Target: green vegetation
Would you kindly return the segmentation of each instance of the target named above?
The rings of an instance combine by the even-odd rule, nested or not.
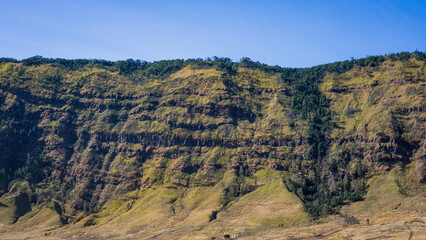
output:
[[[17,212],[3,209],[15,221],[28,213],[51,206],[60,206],[56,216],[50,212],[44,214],[88,227],[122,219],[133,213],[149,225],[145,217],[196,224],[211,222],[212,226],[224,216],[232,219],[252,201],[262,201],[262,194],[273,196],[269,203],[281,206],[292,203],[291,212],[300,217],[300,225],[307,220],[300,206],[314,219],[338,212],[343,205],[364,199],[368,190],[369,177],[379,170],[384,171],[411,166],[405,173],[411,178],[402,177],[391,186],[408,195],[413,192],[407,185],[423,182],[424,133],[425,53],[415,52],[370,57],[301,69],[294,69],[269,66],[244,58],[237,62],[217,57],[204,59],[170,60],[151,63],[131,59],[124,61],[45,59],[38,56],[20,61],[0,58],[0,197],[8,207],[16,199]],[[289,226],[289,216],[276,216],[257,221],[252,215],[245,217],[260,229],[272,226]],[[260,215],[262,204],[255,204]]]
[[[426,55],[421,52],[416,52],[412,55],[407,53],[394,54],[386,57],[380,56],[323,65],[297,71],[293,70],[284,71],[281,77],[284,82],[293,86],[291,102],[293,111],[290,116],[296,119],[306,119],[309,124],[309,141],[311,148],[309,158],[300,160],[290,171],[290,176],[286,182],[289,189],[297,194],[305,203],[306,209],[314,218],[337,212],[343,204],[355,201],[361,200],[366,191],[365,177],[368,172],[365,166],[358,161],[355,165],[356,171],[347,171],[347,169],[356,159],[352,162],[346,161],[338,163],[340,159],[330,159],[329,147],[332,140],[329,133],[336,128],[336,124],[333,120],[333,114],[330,108],[330,101],[319,88],[323,78],[327,75],[335,75],[339,76],[353,69],[362,67],[377,68],[387,59],[391,61],[406,61],[412,57],[417,60],[424,61]],[[338,109],[349,118],[359,111],[350,107],[344,109]],[[346,91],[349,87],[337,86],[335,80],[330,90],[338,93]],[[370,96],[381,99],[376,88]],[[329,171],[324,171],[324,165],[328,165]],[[309,163],[313,159],[313,164]]]

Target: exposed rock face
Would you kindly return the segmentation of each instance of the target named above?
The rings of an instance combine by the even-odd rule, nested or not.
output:
[[[304,202],[315,202],[310,196],[309,181],[324,181],[324,192],[333,193],[328,201],[358,200],[359,196],[346,194],[361,194],[366,186],[364,182],[373,172],[391,170],[397,167],[413,166],[407,176],[421,184],[425,183],[425,61],[412,56],[405,60],[385,59],[380,65],[372,67],[356,67],[341,73],[324,73],[323,78],[318,80],[320,90],[329,101],[335,128],[330,130],[324,138],[327,148],[319,162],[311,158],[312,142],[310,121],[296,114],[292,100],[295,90],[291,83],[282,83],[279,72],[267,72],[234,64],[233,73],[214,66],[201,67],[191,62],[169,76],[143,81],[109,70],[89,65],[75,69],[53,64],[26,66],[22,63],[4,62],[0,64],[0,191],[4,198],[10,196],[15,185],[27,182],[31,185],[16,196],[19,208],[18,218],[31,210],[31,206],[39,207],[54,202],[55,209],[61,209],[59,214],[78,221],[87,215],[104,212],[108,203],[133,193],[165,188],[186,191],[185,189],[214,188],[220,193],[216,203],[206,215],[220,217],[228,204],[257,189],[267,182],[271,172]],[[170,199],[173,215],[186,208],[175,204],[185,197],[181,194]],[[93,217],[87,225],[97,224]],[[132,208],[134,199],[127,203]],[[333,194],[342,191],[342,196]]]
[[[330,150],[329,159],[342,159],[349,162],[354,167],[362,168],[368,166],[381,167],[390,170],[397,164],[406,165],[414,161],[424,162],[426,153],[424,149],[426,132],[424,111],[425,107],[425,62],[412,60],[399,62],[386,61],[378,67],[372,68],[353,69],[343,74],[337,75],[333,74],[326,76],[320,87],[331,101],[331,108],[335,113],[336,122],[339,126],[331,133],[333,145]],[[345,89],[345,91],[337,93],[332,89]],[[349,109],[357,109],[351,114],[347,114]],[[371,167],[360,171],[370,172]],[[423,175],[422,170],[418,169],[418,174]],[[408,69],[400,72],[395,69]]]
[[[242,166],[246,174],[254,174],[258,166],[270,166],[275,169],[282,168],[283,161],[308,154],[303,149],[306,144],[303,122],[290,128],[284,115],[290,110],[285,101],[283,93],[288,87],[278,84],[278,74],[265,74],[258,70],[240,68],[235,76],[225,74],[213,68],[195,70],[189,66],[163,80],[155,80],[145,84],[126,81],[119,75],[103,70],[94,68],[83,71],[66,71],[57,67],[43,65],[34,70],[15,63],[4,64],[1,91],[3,103],[2,118],[17,125],[3,130],[19,132],[12,136],[4,136],[3,153],[21,153],[16,169],[25,165],[26,161],[37,158],[42,177],[55,184],[69,207],[77,211],[82,210],[95,211],[106,201],[115,196],[137,189],[150,187],[155,184],[166,184],[172,186],[207,186],[217,184],[226,171],[237,172]],[[35,77],[40,73],[57,72],[57,80]],[[19,82],[12,77],[18,70],[22,71]],[[110,79],[104,87],[98,82]],[[110,88],[116,88],[116,93],[112,94]],[[11,159],[11,155],[2,155],[6,159]],[[22,144],[12,144],[23,139]],[[102,94],[94,94],[99,88]],[[25,138],[21,135],[33,134]]]

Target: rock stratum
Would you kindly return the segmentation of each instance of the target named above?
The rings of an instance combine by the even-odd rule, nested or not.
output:
[[[426,183],[426,57],[424,53],[414,52],[371,57],[299,69],[272,67],[244,58],[239,62],[232,62],[226,58],[175,60],[159,62],[49,59],[38,57],[21,60],[2,58],[0,62],[0,239],[343,239],[391,238],[398,239],[425,238]]]

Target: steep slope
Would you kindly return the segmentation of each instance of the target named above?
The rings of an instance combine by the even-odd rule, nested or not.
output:
[[[227,59],[175,61],[165,61],[152,64],[130,61],[115,63],[101,61],[32,59],[21,61],[3,60],[0,66],[0,189],[2,196],[0,200],[1,227],[8,238],[13,238],[13,233],[40,226],[38,230],[26,233],[28,237],[42,238],[48,235],[65,237],[153,238],[220,237],[226,235],[253,238],[273,229],[293,229],[311,225],[313,219],[340,211],[340,207],[353,201],[366,200],[343,207],[342,213],[364,219],[369,218],[373,204],[368,202],[389,200],[409,212],[426,210],[422,204],[403,204],[413,200],[424,202],[425,160],[425,59],[423,53],[401,54],[343,62],[306,69],[285,69],[267,66],[244,59],[236,64]],[[376,196],[381,186],[394,186],[398,189],[387,196]],[[288,236],[314,236],[318,234],[305,229],[301,233],[287,232]],[[379,185],[379,179],[389,179],[389,183]]]

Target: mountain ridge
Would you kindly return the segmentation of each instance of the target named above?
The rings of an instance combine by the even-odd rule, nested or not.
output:
[[[161,61],[152,63],[131,60],[121,61],[44,59],[36,57],[20,61],[4,58],[0,61],[1,145],[0,186],[2,191],[0,212],[4,229],[25,227],[25,223],[38,221],[37,213],[52,216],[53,233],[60,237],[71,238],[73,230],[89,237],[92,230],[95,236],[111,237],[119,231],[112,226],[123,226],[129,237],[144,236],[148,230],[162,232],[161,222],[166,221],[168,229],[180,230],[179,237],[198,232],[206,237],[229,232],[233,236],[255,236],[259,232],[278,227],[283,229],[308,226],[313,222],[356,205],[349,203],[371,198],[373,183],[383,181],[383,185],[396,190],[390,196],[404,200],[424,197],[425,165],[424,91],[426,70],[424,53],[416,52],[372,57],[300,69],[272,67],[244,58],[235,64],[227,58]],[[98,231],[103,225],[111,228],[107,236]],[[422,205],[414,205],[412,209],[424,211]],[[376,176],[382,180],[371,181]],[[348,213],[357,214],[352,208]],[[174,237],[172,230],[167,237]]]

